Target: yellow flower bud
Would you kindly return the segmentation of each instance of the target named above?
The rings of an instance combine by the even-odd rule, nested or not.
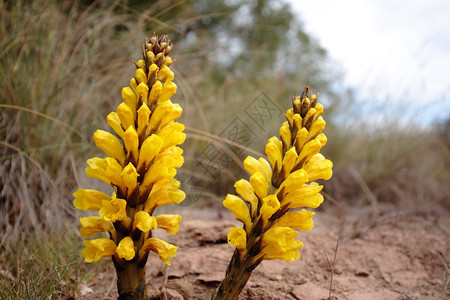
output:
[[[279,133],[284,146],[286,147],[286,150],[290,148],[291,146],[291,132],[289,126],[287,122],[284,122],[280,128],[280,129]]]
[[[158,104],[167,101],[176,93],[177,89],[177,88],[176,84],[170,81],[164,84],[158,98]]]
[[[137,133],[139,137],[143,131],[146,130],[147,126],[148,122],[149,124],[149,119],[151,112],[148,106],[144,103],[142,105],[137,112],[138,116],[138,122]]]
[[[263,203],[260,209],[260,213],[264,221],[267,221],[276,211],[280,209],[280,203],[277,198],[278,197],[274,194],[273,194],[263,198]]]
[[[102,206],[102,200],[111,200],[110,196],[102,192],[96,190],[90,189],[80,189],[73,193],[74,199],[73,204],[77,209],[85,211],[88,210],[99,210]]]
[[[245,250],[247,241],[246,232],[241,228],[231,227],[229,233],[227,237],[228,243],[232,245],[237,247],[240,250]]]
[[[139,139],[136,131],[133,126],[129,126],[127,130],[125,131],[123,140],[124,142],[125,147],[127,150],[129,156],[130,154],[134,162],[136,162],[138,157],[139,151],[138,149],[139,145]]]
[[[153,134],[147,138],[146,139],[142,144],[139,155],[138,165],[138,169],[140,169],[143,164],[146,164],[153,160],[153,159],[159,152],[163,143],[163,140],[157,135]]]
[[[140,61],[139,59],[137,63],[136,63],[138,68],[143,69],[145,68],[146,64],[144,60],[140,59]]]
[[[325,129],[326,123],[322,117],[319,117],[311,126],[307,139],[309,141],[313,139],[318,135]]]
[[[283,196],[294,190],[300,186],[303,186],[304,183],[308,181],[308,174],[305,170],[301,169],[295,171],[288,175],[288,177],[284,180],[280,186],[279,190],[283,190]]]
[[[107,122],[114,131],[118,137],[122,139],[123,137],[124,131],[121,125],[121,122],[119,117],[117,113],[115,112],[111,112],[107,117]]]
[[[148,94],[149,89],[146,83],[142,82],[137,86],[136,91],[138,99],[140,99],[141,103],[148,103],[148,98],[147,100]]]
[[[122,178],[123,182],[127,189],[127,195],[130,195],[136,188],[138,184],[137,182],[137,178],[139,175],[136,170],[133,164],[130,162],[123,170],[120,175],[122,176]]]
[[[237,219],[243,223],[246,230],[246,231],[250,230],[251,226],[251,220],[248,207],[242,199],[234,195],[230,194],[228,194],[223,202],[224,207],[225,207],[231,211],[235,215]]]
[[[151,104],[157,102],[159,95],[162,89],[162,84],[160,81],[156,81],[153,85],[151,90],[150,91],[150,95],[148,99],[149,104]]]
[[[124,102],[130,108],[133,113],[133,116],[136,111],[137,103],[137,97],[133,89],[136,90],[137,86],[135,86],[132,89],[129,87],[124,87],[122,90],[121,95]],[[135,85],[136,85],[136,82],[134,80],[134,85]],[[134,79],[133,77],[132,82]],[[133,84],[131,84],[132,85],[133,87]]]
[[[174,78],[174,74],[170,69],[169,67],[164,65],[159,71],[158,73],[157,80],[163,82],[169,82],[173,80]]]
[[[173,122],[164,127],[157,132],[157,135],[163,140],[163,144],[161,147],[161,151],[162,151],[171,146],[178,145],[183,143],[186,137],[186,133],[183,133],[185,127],[182,123]]]
[[[120,119],[122,128],[125,130],[129,128],[130,126],[134,127],[135,126],[134,121],[134,116],[132,111],[130,107],[126,104],[122,102],[117,108],[117,113]]]
[[[266,155],[267,155],[272,166],[274,170],[279,171],[282,165],[282,144],[280,140],[276,137],[271,137],[273,138],[270,138],[266,146],[265,151]]]
[[[108,155],[116,159],[123,166],[125,159],[125,154],[122,145],[116,137],[110,133],[102,130],[97,130],[94,135],[94,139],[96,146],[102,150]]]
[[[301,207],[305,207],[316,208],[323,202],[323,196],[319,193],[323,187],[316,183],[312,183],[308,185],[305,184],[301,187],[293,190],[288,193],[283,199],[281,204],[286,205],[290,209]]]
[[[234,186],[237,194],[239,194],[243,199],[249,203],[250,203],[251,209],[251,215],[255,215],[258,204],[258,199],[256,195],[252,186],[247,180],[242,179],[238,181],[237,181]]]
[[[134,258],[135,254],[134,245],[133,241],[130,236],[129,238],[128,236],[122,239],[119,243],[116,249],[117,254],[120,258],[124,258],[126,260],[130,260]]]
[[[147,81],[147,77],[144,71],[145,70],[139,69],[137,69],[136,72],[135,79],[136,77],[137,84],[144,83],[148,82]]]
[[[259,172],[254,173],[250,178],[250,183],[252,186],[254,190],[256,195],[261,199],[262,199],[267,196],[267,182],[264,175]]]
[[[286,178],[291,171],[295,164],[296,160],[298,156],[296,152],[296,151],[295,147],[291,147],[285,154],[282,164],[282,168]]]

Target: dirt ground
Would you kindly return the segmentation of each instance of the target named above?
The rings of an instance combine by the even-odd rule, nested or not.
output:
[[[315,217],[315,227],[309,232],[300,232],[299,239],[304,242],[301,260],[289,263],[282,261],[264,261],[253,273],[239,299],[329,299],[331,271],[336,245],[340,241],[336,257],[331,294],[331,299],[449,299],[450,261],[450,211],[446,208],[429,206],[409,208],[386,205],[378,205],[370,207],[333,207],[317,213]],[[179,247],[176,258],[172,259],[172,266],[166,268],[154,254],[149,259],[147,272],[148,292],[151,299],[208,299],[223,277],[226,267],[234,249],[226,243],[228,228],[240,224],[224,210],[195,210],[191,208],[184,211],[180,232],[175,236],[163,235],[159,236]],[[117,292],[115,285],[115,275],[111,263],[108,268],[79,287],[74,299],[115,299]]]

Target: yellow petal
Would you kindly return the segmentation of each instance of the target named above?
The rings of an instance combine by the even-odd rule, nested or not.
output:
[[[143,164],[146,164],[153,160],[153,159],[159,152],[163,144],[163,140],[158,136],[154,134],[153,134],[145,140],[142,144],[141,149],[139,155],[138,169],[140,169]]]
[[[262,240],[262,246],[263,248],[260,253],[265,259],[282,259],[289,262],[300,258],[300,254],[298,248],[303,248],[303,243],[299,242],[294,239],[298,233],[290,228],[288,227],[272,227],[263,235]]]
[[[265,152],[268,157],[273,169],[279,171],[282,165],[282,144],[280,140],[276,137],[271,137],[266,145]]]
[[[159,70],[158,74],[157,79],[158,80],[162,82],[168,81],[169,82],[173,80],[174,78],[174,74],[170,69],[168,66],[164,66]]]
[[[319,179],[323,179],[327,180],[331,178],[332,174],[332,169],[333,163],[329,160],[325,159],[325,158],[321,153],[314,155],[303,168],[307,172],[309,177],[309,181],[317,180]]]
[[[179,228],[179,222],[180,222],[182,218],[180,215],[170,214],[162,214],[155,217],[159,228],[161,228],[165,229],[167,233],[174,234],[178,232]]]
[[[82,251],[82,255],[85,259],[86,262],[94,262],[98,261],[103,257],[114,255],[116,251],[116,244],[112,240],[104,238],[99,238],[101,239],[87,240],[83,241],[83,243],[86,247]]]
[[[301,152],[301,150],[303,147],[306,141],[307,141],[308,131],[306,128],[301,128],[297,133],[295,143],[296,150]]]
[[[279,134],[282,141],[286,148],[287,149],[289,149],[291,146],[291,132],[289,127],[288,122],[284,122],[280,128]]]
[[[95,157],[87,161],[89,166],[86,169],[86,173],[88,177],[92,178],[96,178],[101,180],[109,184],[117,185],[116,186],[122,188],[124,187],[122,180],[122,178],[120,175],[122,171],[122,166],[118,163],[116,159],[108,157],[102,159]]]
[[[246,171],[250,173],[251,176],[257,172],[259,172],[264,175],[265,181],[269,184],[271,180],[272,175],[272,171],[270,166],[265,159],[261,158],[258,160],[250,156],[249,156],[244,160],[243,164]]]
[[[159,95],[162,89],[162,84],[160,81],[156,81],[153,85],[150,91],[150,95],[148,100],[150,105],[151,104],[157,102]]]
[[[142,69],[137,69],[136,71],[136,75],[135,77],[138,84],[143,83],[141,82],[146,83],[147,81],[147,77],[145,73]]]
[[[304,209],[300,210],[302,211],[296,211],[287,213],[275,222],[275,226],[289,227],[302,230],[304,231],[308,231],[312,228],[314,224],[312,219],[315,214],[314,212],[308,211]]]
[[[125,156],[122,145],[116,137],[110,133],[102,130],[97,130],[94,134],[94,139],[96,146],[102,150],[108,155],[116,159],[122,166],[125,160]]]
[[[136,162],[139,154],[138,151],[139,143],[139,139],[136,131],[133,126],[129,126],[127,130],[125,131],[123,141],[128,154],[132,159],[135,163]]]
[[[132,91],[136,91],[137,86],[137,82],[135,78],[133,76],[130,80],[130,86],[132,90]],[[124,101],[125,103],[127,102],[125,101]]]
[[[267,182],[265,177],[262,173],[258,172],[257,172],[250,177],[250,183],[252,186],[254,190],[256,195],[261,199],[262,199],[267,196],[267,191],[268,187]]]
[[[181,107],[177,104],[173,104],[169,99],[167,101],[160,103],[155,109],[151,117],[149,126],[153,129],[158,128],[162,128],[168,124],[172,121],[180,117],[182,111]]]
[[[122,179],[127,189],[127,195],[130,195],[134,190],[138,186],[137,179],[139,175],[136,170],[136,169],[132,163],[130,162],[123,170],[121,173]]]
[[[167,101],[176,93],[177,89],[177,88],[176,84],[170,81],[171,82],[166,82],[163,86],[158,98],[158,103],[161,103]]]
[[[124,131],[121,125],[121,122],[119,117],[117,113],[115,112],[111,112],[107,117],[107,122],[114,131],[118,137],[122,139],[123,137]]]
[[[122,99],[126,105],[130,108],[134,115],[135,111],[136,113],[137,102],[137,98],[135,92],[134,93],[133,89],[136,90],[137,87],[134,78],[132,80],[133,82],[132,87],[134,84],[134,86],[132,90],[130,87],[125,87],[123,88],[121,93]]]
[[[278,200],[276,195],[273,194],[263,198],[263,203],[260,210],[260,213],[264,221],[267,221],[280,207],[280,203]]]
[[[287,178],[284,180],[280,186],[280,190],[284,189],[283,190],[283,195],[285,195],[291,191],[302,187],[304,183],[308,181],[308,173],[303,169],[299,169],[289,174]]]
[[[148,238],[144,243],[140,251],[139,256],[142,257],[149,251],[152,251],[156,253],[162,261],[168,265],[172,264],[171,263],[169,258],[174,257],[177,250],[177,247],[157,238]]]
[[[117,109],[117,113],[120,119],[122,128],[125,130],[131,126],[133,127],[135,126],[133,113],[130,107],[126,104],[122,102],[122,103],[118,105]]]
[[[242,179],[238,181],[237,181],[234,186],[237,194],[239,194],[243,199],[249,203],[250,203],[251,209],[251,215],[255,215],[258,204],[258,199],[254,192],[254,190],[250,183],[246,180]]]
[[[300,188],[290,191],[287,195],[283,197],[282,205],[288,205],[287,207],[290,209],[294,208],[303,207],[317,208],[323,201],[323,196],[319,192],[323,187],[315,183],[308,184],[310,185],[305,184]]]
[[[144,70],[144,69],[146,65],[145,61],[143,59],[139,59],[141,60],[137,60],[139,61],[136,63],[138,67],[139,68]]]
[[[223,205],[233,213],[239,221],[243,222],[246,230],[250,230],[251,226],[251,220],[248,207],[242,199],[234,195],[228,194],[223,202]]]
[[[156,208],[164,205],[173,203],[177,204],[181,202],[185,199],[185,193],[178,189],[180,185],[180,182],[173,178],[164,178],[155,182],[152,187],[150,194],[144,206],[144,210],[149,212],[154,210]],[[143,193],[143,191],[140,192]]]
[[[136,93],[138,98],[139,103],[148,103],[148,98],[147,100],[149,88],[146,83],[142,82],[137,86],[136,91]]]
[[[110,201],[104,200],[102,202],[102,207],[99,211],[99,215],[103,218],[108,221],[116,222],[117,221],[121,221],[127,218],[126,211],[126,201],[122,199],[118,198],[116,198],[113,196]]]
[[[88,210],[97,210],[97,211],[101,208],[103,200],[111,200],[110,196],[102,192],[96,190],[90,189],[80,189],[73,193],[74,199],[73,204],[77,209],[85,211]]]
[[[144,103],[143,103],[141,107],[139,109],[137,113],[138,113],[138,123],[137,134],[140,135],[146,129],[149,122],[149,119],[151,112],[148,106]]]
[[[301,162],[306,163],[311,157],[319,152],[322,146],[319,140],[319,139],[316,138],[306,143],[302,149],[298,157],[297,162]]]
[[[127,236],[122,239],[119,243],[116,249],[117,254],[120,258],[124,258],[126,260],[130,260],[134,258],[135,254],[134,244],[132,238]]]
[[[246,233],[243,228],[241,228],[231,227],[229,233],[227,237],[228,241],[228,243],[236,247],[240,250],[242,250],[246,249],[246,244],[247,240]]]
[[[98,216],[92,216],[88,217],[84,217],[79,219],[81,224],[80,233],[81,234],[83,238],[88,238],[94,234],[100,232],[107,232],[114,233],[115,231],[113,224],[111,222],[107,221],[102,218]]]
[[[310,128],[309,133],[307,139],[308,141],[314,139],[318,135],[325,129],[326,123],[322,117],[320,117],[315,121],[314,121]]]
[[[186,134],[182,132],[184,131],[185,127],[182,123],[173,122],[164,127],[157,132],[157,135],[163,140],[163,144],[161,147],[162,151],[171,146],[176,145],[182,144],[185,140],[186,136]]]
[[[286,152],[282,162],[282,168],[286,178],[288,175],[291,171],[295,164],[297,158],[298,156],[295,147],[292,147],[287,151]]]
[[[139,211],[135,214],[133,224],[133,228],[137,228],[143,232],[146,232],[150,230],[158,228],[157,227],[157,223],[155,217],[149,215],[147,212],[143,211]]]
[[[286,119],[287,119],[290,126],[291,127],[293,127],[293,120],[294,112],[292,108],[290,109],[288,109],[285,115]],[[294,100],[297,101],[299,100]]]

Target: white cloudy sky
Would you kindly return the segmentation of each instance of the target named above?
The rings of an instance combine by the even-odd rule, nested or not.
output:
[[[319,39],[322,46],[327,49],[330,56],[340,63],[345,72],[345,84],[355,89],[359,98],[370,100],[385,101],[402,105],[407,101],[418,111],[426,111],[430,119],[435,118],[442,119],[450,115],[450,1],[446,0],[341,0],[290,0],[295,11],[299,13],[307,31]]]

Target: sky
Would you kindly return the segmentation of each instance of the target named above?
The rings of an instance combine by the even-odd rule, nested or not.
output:
[[[344,72],[344,84],[354,90],[358,99],[364,101],[375,101],[379,103],[388,103],[397,108],[397,113],[408,111],[405,116],[410,119],[417,118],[417,114],[424,114],[424,122],[429,124],[437,120],[444,120],[450,116],[450,1],[446,0],[367,0],[363,1],[359,0],[290,0],[296,13],[300,13],[300,18],[304,23],[306,31],[316,37],[332,59],[340,65]]]

